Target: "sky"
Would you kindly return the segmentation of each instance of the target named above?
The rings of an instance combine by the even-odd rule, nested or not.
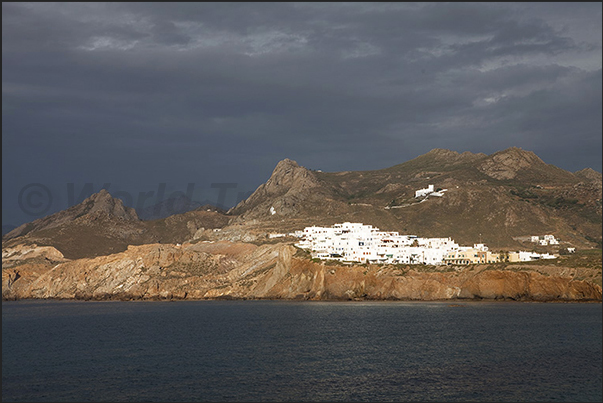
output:
[[[437,148],[490,154],[514,146],[535,152],[545,162],[573,172],[588,167],[602,172],[602,3],[166,3],[144,2],[140,3],[2,3],[2,225],[18,225],[64,209],[103,187],[132,207],[146,206],[183,193],[196,200],[231,207],[267,180],[278,161],[289,157],[305,167],[326,172],[381,169],[402,163]]]

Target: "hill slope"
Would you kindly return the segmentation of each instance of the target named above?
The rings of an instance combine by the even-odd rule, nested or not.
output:
[[[553,234],[562,241],[562,245],[583,248],[601,247],[602,218],[601,197],[601,174],[589,168],[572,173],[546,163],[533,153],[514,147],[490,155],[435,149],[410,161],[385,169],[370,171],[321,172],[308,169],[287,158],[278,163],[269,179],[250,196],[226,213],[206,206],[188,212],[150,221],[141,221],[135,212],[103,190],[71,208],[18,227],[3,236],[3,248],[23,244],[54,246],[68,259],[105,255],[126,250],[127,246],[154,243],[182,243],[188,240],[238,240],[263,242],[267,233],[298,230],[311,225],[328,225],[347,221],[371,224],[381,229],[428,237],[451,237],[460,244],[470,245],[481,241],[494,249],[534,249],[536,245],[520,240],[530,235]],[[439,196],[415,197],[415,191],[430,186],[440,191]]]
[[[181,214],[172,215],[166,218],[149,221],[141,221],[134,209],[124,206],[121,200],[113,197],[104,189],[92,195],[79,204],[51,215],[20,226],[3,236],[3,249],[20,244],[33,244],[56,247],[66,258],[73,259],[105,255],[125,251],[129,245],[137,245],[160,242],[165,243],[179,243],[191,238],[200,229],[221,228],[228,223],[229,217],[222,213],[206,206]]]
[[[546,163],[532,152],[513,147],[490,155],[436,149],[405,163],[381,170],[325,173],[309,170],[290,160],[280,161],[269,180],[258,188],[250,197],[231,210],[228,214],[240,216],[236,221],[269,231],[289,231],[311,225],[329,225],[337,222],[350,221],[371,224],[385,230],[394,230],[403,233],[434,237],[451,237],[461,243],[472,244],[480,240],[494,247],[515,248],[521,246],[514,238],[531,235],[553,234],[572,245],[582,247],[601,246],[601,174],[591,170],[580,171],[575,174]],[[433,185],[435,189],[446,189],[441,197],[415,198],[415,191]]]

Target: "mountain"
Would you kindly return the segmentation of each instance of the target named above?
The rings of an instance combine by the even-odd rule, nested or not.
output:
[[[79,204],[51,215],[20,226],[3,236],[3,245],[13,245],[18,242],[34,242],[40,245],[54,246],[58,249],[67,257],[80,257],[118,252],[125,249],[128,244],[141,244],[155,241],[139,219],[134,209],[124,206],[122,201],[111,196],[107,190],[103,189],[99,192],[92,195]]]
[[[579,171],[575,172],[575,175],[580,178],[584,180],[599,184],[600,185],[602,181],[602,174],[590,168],[586,168]]]
[[[238,216],[236,223],[254,222],[247,227],[269,231],[290,231],[312,225],[330,225],[337,222],[350,221],[373,225],[385,230],[430,237],[451,237],[461,244],[472,244],[481,240],[492,247],[517,248],[523,245],[517,239],[531,235],[553,234],[570,245],[581,247],[601,247],[601,174],[589,169],[573,173],[544,162],[533,152],[513,147],[489,155],[436,149],[407,162],[385,169],[370,171],[350,171],[327,173],[307,169],[288,159],[279,162],[268,181],[260,186],[250,197],[230,210],[229,214]],[[433,184],[434,190],[445,189],[441,197],[415,198],[415,191],[429,186]]]
[[[209,206],[157,220],[141,221],[134,209],[124,206],[122,200],[112,197],[107,190],[103,189],[92,195],[79,204],[51,215],[19,226],[2,237],[3,248],[25,243],[56,247],[66,258],[73,259],[105,255],[125,251],[129,245],[138,245],[157,242],[176,243],[189,239],[201,229],[221,228],[227,224],[230,219],[222,212]]]
[[[7,233],[2,239],[9,239],[25,235],[31,232],[35,232],[52,229],[76,221],[82,223],[89,223],[98,220],[113,220],[135,222],[139,220],[135,210],[131,208],[124,206],[122,200],[112,198],[107,190],[103,189],[100,192],[92,195],[79,204],[49,216],[22,225]]]
[[[332,197],[332,192],[317,177],[312,171],[300,166],[296,162],[289,159],[284,159],[278,163],[268,181],[260,186],[248,199],[242,201],[227,213],[234,215],[243,215],[251,217],[279,214],[279,216],[292,216],[302,212],[311,203],[323,204]]]
[[[543,162],[535,153],[514,147],[490,155],[435,149],[412,160],[385,169],[369,171],[323,172],[309,169],[288,158],[278,163],[269,179],[249,197],[227,212],[208,206],[152,220],[141,220],[139,214],[103,190],[70,208],[13,229],[2,237],[2,299],[43,298],[105,299],[283,298],[290,299],[489,299],[589,301],[601,301],[601,253],[601,249],[601,174],[589,168],[573,173]],[[463,246],[484,241],[493,251],[523,249],[557,253],[570,246],[582,249],[573,254],[560,255],[558,259],[517,264],[454,266],[407,265],[350,265],[312,261],[308,252],[295,248],[291,237],[269,237],[271,233],[291,232],[312,225],[330,225],[343,221],[360,222],[393,231],[427,237],[450,237]],[[562,242],[559,246],[539,246],[527,241],[530,235],[552,234]],[[157,211],[175,208],[164,203]],[[415,191],[433,188],[418,197]]]
[[[412,160],[385,169],[369,171],[321,172],[301,166],[293,160],[285,159],[277,164],[269,179],[249,197],[227,212],[208,206],[158,219],[142,221],[136,212],[103,190],[71,208],[18,227],[3,236],[3,247],[26,242],[55,247],[67,258],[91,257],[123,251],[129,246],[150,243],[181,243],[192,240],[219,240],[265,242],[268,233],[299,230],[312,225],[328,225],[347,221],[371,224],[379,229],[427,237],[450,237],[460,244],[467,245],[482,242],[494,249],[534,249],[536,245],[524,242],[531,235],[552,234],[562,241],[561,245],[582,248],[601,247],[602,220],[601,207],[601,174],[589,168],[573,173],[544,162],[533,152],[513,147],[492,154],[474,153],[435,149]],[[416,199],[415,191],[431,186],[440,193]],[[177,206],[164,204],[159,207],[159,213]]]

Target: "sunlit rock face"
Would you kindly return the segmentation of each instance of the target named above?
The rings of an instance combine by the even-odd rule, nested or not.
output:
[[[538,267],[539,272],[529,268],[510,270],[493,270],[487,266],[456,267],[444,266],[422,270],[422,266],[354,266],[326,265],[296,255],[297,249],[288,244],[258,245],[240,242],[221,241],[172,245],[152,244],[129,247],[126,251],[111,255],[66,261],[57,251],[41,250],[16,265],[12,254],[12,266],[4,267],[10,256],[3,259],[2,287],[3,299],[44,298],[89,299],[160,299],[255,298],[303,299],[445,300],[462,299],[502,299],[548,301],[601,301],[601,287],[593,282],[573,280],[576,272],[559,275],[559,268]]]

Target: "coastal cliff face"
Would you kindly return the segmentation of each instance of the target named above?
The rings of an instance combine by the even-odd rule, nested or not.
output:
[[[501,268],[485,265],[463,266],[354,266],[330,265],[310,260],[292,245],[284,243],[258,246],[250,243],[222,241],[190,243],[179,245],[151,244],[128,247],[127,251],[105,256],[72,260],[65,259],[55,248],[30,245],[18,250],[7,251],[3,259],[2,282],[2,295],[5,300],[32,298],[91,299],[204,299],[223,298],[246,299],[365,299],[418,300],[501,299],[547,301],[601,301],[601,286],[590,281],[576,279],[592,276],[597,269],[514,265]]]

